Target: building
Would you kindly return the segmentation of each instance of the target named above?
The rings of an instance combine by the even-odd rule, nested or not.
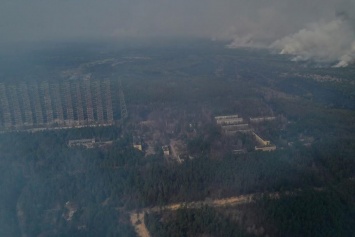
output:
[[[223,130],[226,135],[233,135],[238,132],[250,132],[251,130],[248,124],[246,123],[242,123],[244,122],[243,118],[239,118],[238,115],[230,115],[226,116],[216,116],[215,119],[217,124],[221,126]]]
[[[266,146],[270,145],[270,141],[266,140],[263,139],[254,132],[253,133],[253,134],[257,142],[262,146]]]
[[[142,151],[143,149],[142,150],[142,145],[141,138],[138,136],[133,136],[133,148],[138,149],[136,150]]]
[[[258,151],[272,151],[276,150],[276,146],[274,145],[270,145],[272,146],[260,147],[255,146],[255,150]]]
[[[255,150],[258,151],[271,151],[276,150],[276,146],[271,144],[271,142],[267,140],[265,140],[263,139],[254,132],[253,133],[253,134],[255,138],[255,139],[259,144],[259,146],[255,146]]]
[[[250,122],[253,123],[258,123],[266,121],[272,121],[276,119],[276,117],[270,116],[268,117],[253,117],[255,118],[250,117]]]
[[[165,156],[169,156],[170,154],[169,146],[162,146],[162,149]]]
[[[238,115],[229,115],[227,116],[216,116],[215,119],[217,124],[220,125],[231,125],[241,123],[243,122],[243,118],[239,118]]]

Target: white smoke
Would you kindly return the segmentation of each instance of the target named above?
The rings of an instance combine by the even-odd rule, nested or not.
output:
[[[229,48],[245,48],[243,47],[250,48],[248,47],[255,48],[261,48],[266,46],[259,42],[258,42],[254,39],[253,35],[249,34],[242,36],[234,35],[233,37],[233,41],[228,45],[226,46]]]
[[[346,67],[351,63],[355,62],[355,32],[350,23],[344,19],[336,19],[331,21],[325,22],[314,23],[301,30],[294,34],[285,37],[272,43],[270,47],[279,50],[281,54],[287,54],[294,55],[293,61],[308,60],[310,59],[321,62],[337,62],[333,67]]]
[[[350,63],[354,63],[355,61],[355,40],[352,44],[351,50],[349,50],[349,52],[341,57],[339,62],[335,65],[333,66],[336,67],[345,67],[349,65]]]

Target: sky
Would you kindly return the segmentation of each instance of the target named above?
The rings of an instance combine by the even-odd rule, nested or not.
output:
[[[258,47],[269,48],[278,52],[295,55],[293,60],[301,60],[336,61],[335,66],[345,66],[355,60],[355,0],[205,0],[67,0],[0,0],[0,42],[22,42],[91,39],[153,38],[162,37],[199,37],[217,40],[228,40],[228,47]]]

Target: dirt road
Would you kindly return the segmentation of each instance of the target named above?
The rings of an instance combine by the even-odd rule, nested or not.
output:
[[[216,207],[232,205],[238,205],[246,203],[249,203],[253,201],[253,197],[258,194],[251,194],[249,195],[243,195],[229,198],[212,200],[213,201],[201,201],[186,203],[177,203],[168,205],[161,207],[157,207],[147,208],[137,213],[137,211],[133,211],[130,215],[131,223],[134,227],[138,236],[141,237],[150,237],[149,231],[145,225],[144,220],[144,213],[157,212],[161,210],[169,210],[174,211],[180,208],[180,207],[185,206],[188,208],[197,208],[205,204]],[[271,198],[274,194],[269,194]]]
[[[136,232],[139,237],[150,237],[150,235],[148,230],[146,227],[144,220],[144,212],[136,213],[138,212],[132,212],[130,215],[131,224],[132,224],[135,229]]]

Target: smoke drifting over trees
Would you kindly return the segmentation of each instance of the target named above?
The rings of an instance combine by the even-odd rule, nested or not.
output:
[[[343,67],[347,66],[355,60],[355,32],[353,31],[349,22],[343,19],[335,19],[334,21],[326,22],[314,23],[294,34],[285,37],[274,42],[271,46],[272,48],[281,49],[280,54],[291,54],[295,55],[293,61],[313,59],[320,61],[339,61],[333,66],[338,67]]]

